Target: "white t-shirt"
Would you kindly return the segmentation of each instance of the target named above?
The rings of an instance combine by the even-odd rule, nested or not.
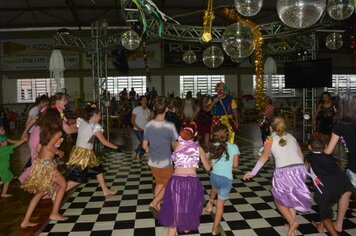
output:
[[[136,115],[135,121],[138,126],[143,130],[148,122],[150,118],[150,115],[151,113],[149,108],[144,109],[140,106],[133,108],[132,115]],[[138,130],[136,129],[138,128],[134,127],[135,130]]]
[[[81,147],[87,149],[93,149],[93,145],[95,138],[95,133],[99,131],[102,132],[104,131],[102,127],[99,124],[93,123],[88,122],[81,118],[78,118],[76,122],[76,126],[78,127],[78,133],[76,142],[76,146]]]
[[[289,134],[283,135],[285,136],[280,137],[277,135],[273,135],[272,137],[273,141],[271,151],[275,159],[275,164],[277,169],[278,168],[283,167],[295,164],[303,164],[303,162],[302,158],[299,153],[298,148],[298,144],[296,140],[292,135],[288,133]],[[280,147],[279,142],[282,137],[285,141],[286,139],[286,144],[285,146],[281,146]]]
[[[38,106],[33,106],[35,107],[31,108],[28,114],[29,117],[33,118],[37,116],[38,116],[39,112],[38,108],[36,107]]]

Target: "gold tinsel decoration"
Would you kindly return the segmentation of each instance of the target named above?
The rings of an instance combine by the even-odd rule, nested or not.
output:
[[[204,24],[203,22],[204,28],[203,33],[201,37],[201,40],[206,43],[210,41],[211,41],[212,37],[211,33],[212,29],[212,23],[215,17],[214,18],[213,4],[213,0],[208,0],[208,6],[204,13],[204,19],[203,17],[204,22]]]
[[[223,14],[228,18],[234,21],[237,21],[251,28],[252,31],[254,36],[255,48],[255,53],[256,57],[255,61],[256,83],[256,90],[255,94],[256,104],[256,108],[257,110],[261,110],[264,108],[265,104],[264,80],[263,67],[263,52],[262,48],[263,44],[263,38],[261,33],[258,27],[254,22],[247,19],[242,18],[237,12],[231,9],[225,8],[223,10]]]

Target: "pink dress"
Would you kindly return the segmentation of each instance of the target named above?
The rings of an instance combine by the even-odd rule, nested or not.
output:
[[[30,149],[31,157],[31,162],[34,163],[34,161],[38,158],[37,147],[39,143],[40,139],[40,127],[36,125],[32,127],[30,135],[28,140],[28,144]],[[28,178],[31,171],[31,166],[29,167],[27,167],[19,177],[19,180],[22,184]]]

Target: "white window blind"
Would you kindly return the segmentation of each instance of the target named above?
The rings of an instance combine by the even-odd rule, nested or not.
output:
[[[56,85],[52,80],[52,84],[50,78],[37,78],[35,79],[18,79],[17,82],[17,101],[25,103],[30,102],[30,103],[35,101],[36,97],[46,94],[51,95],[51,93],[56,90]],[[62,82],[64,85],[64,78]]]
[[[146,91],[146,76],[122,76],[118,77],[108,77],[107,80],[108,90],[112,96],[114,96],[118,97],[118,95],[125,87],[129,93],[132,87],[136,92],[136,94],[140,95],[144,95]]]
[[[324,90],[329,92],[333,95],[343,94],[344,93],[349,92],[353,94],[356,94],[356,75],[333,75],[332,80],[332,87],[330,88],[325,88]]]
[[[215,87],[217,83],[221,82],[225,82],[225,76],[223,75],[183,75],[185,76],[180,76],[180,94],[182,98],[185,98],[187,91],[191,91],[194,97],[195,97],[198,92],[202,93],[200,94],[212,95],[216,94]]]
[[[268,95],[275,97],[294,97],[295,95],[295,89],[293,89],[285,88],[285,80],[284,75],[271,75],[271,81],[268,81],[268,75],[265,75],[264,77],[265,85],[265,93]],[[254,74],[253,79],[253,86],[255,92],[256,86],[256,77]],[[270,90],[268,91],[266,90],[269,86]]]

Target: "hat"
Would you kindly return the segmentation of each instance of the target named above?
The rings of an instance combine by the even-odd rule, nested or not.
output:
[[[220,82],[216,84],[216,91],[221,90],[222,90],[226,93],[228,90],[227,86],[224,82]]]

